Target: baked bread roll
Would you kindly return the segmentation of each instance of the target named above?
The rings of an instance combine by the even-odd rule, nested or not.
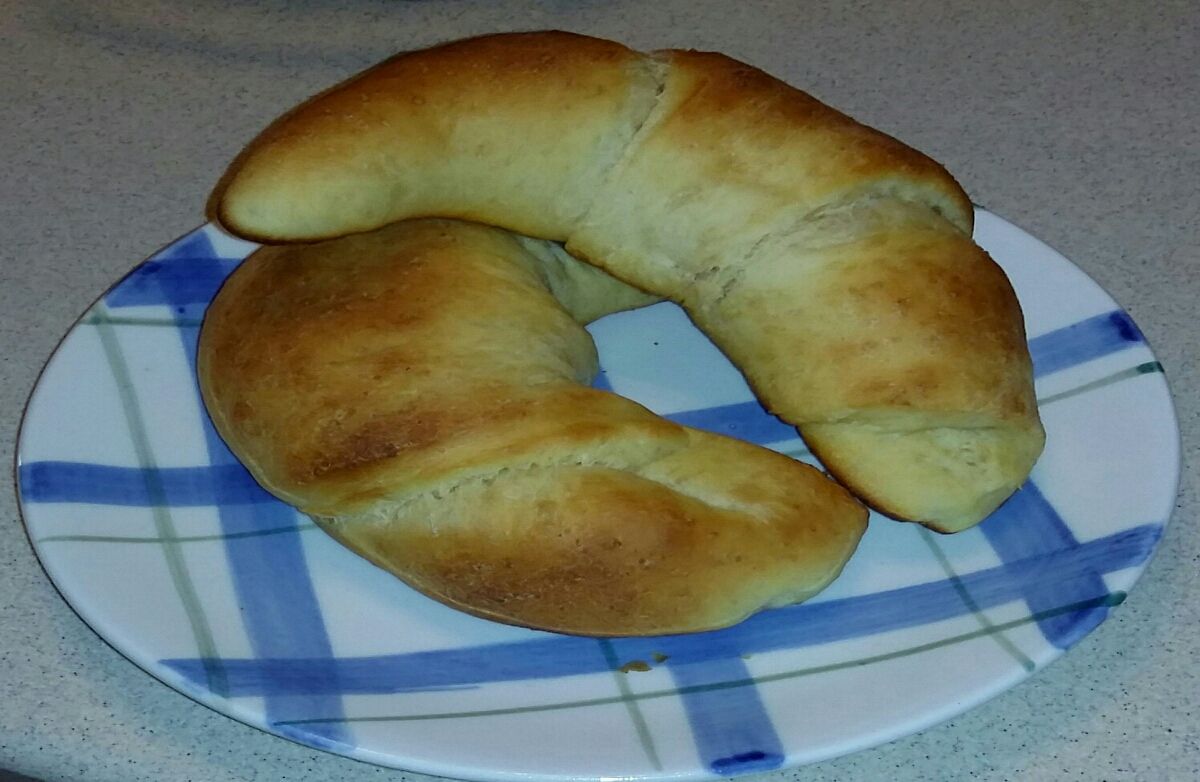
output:
[[[219,433],[263,486],[309,515],[343,544],[438,600],[489,619],[569,633],[612,635],[679,633],[727,626],[764,607],[804,600],[835,579],[866,529],[867,511],[847,491],[812,467],[755,445],[673,424],[623,397],[586,386],[597,369],[595,347],[581,322],[653,300],[546,243],[520,239],[494,228],[450,221],[403,222],[369,233],[313,244],[261,248],[233,273],[208,309],[200,338],[197,368],[204,400]]]
[[[612,42],[559,32],[492,35],[399,55],[289,112],[265,130],[232,164],[209,203],[213,217],[234,234],[266,242],[306,241],[339,236],[418,216],[459,217],[565,243],[568,251],[633,285],[677,302],[743,372],[766,407],[797,427],[816,455],[854,492],[887,514],[949,532],[969,527],[989,514],[1026,479],[1043,446],[1021,310],[1004,272],[971,240],[973,208],[958,183],[935,161],[749,66],[718,54],[678,50],[644,55]]]

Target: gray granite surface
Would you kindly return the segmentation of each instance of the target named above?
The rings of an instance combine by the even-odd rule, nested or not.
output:
[[[1200,264],[1200,9],[1196,2],[712,2],[708,0],[366,0],[73,2],[0,0],[0,346],[0,435],[10,456],[24,404],[42,366],[75,317],[105,288],[147,254],[200,223],[205,196],[229,158],[263,123],[299,99],[399,49],[490,31],[554,27],[611,37],[641,48],[676,46],[721,50],[763,67],[933,155],[959,176],[975,200],[1046,240],[1099,281],[1137,319],[1167,369],[1181,422],[1185,469],[1173,522],[1142,581],[1111,619],[1050,668],[991,702],[919,735],[815,766],[763,775],[770,780],[898,779],[1147,780],[1200,778],[1200,540],[1196,525],[1200,423],[1197,306]],[[11,487],[0,496],[0,768],[48,780],[373,780],[417,778],[300,747],[230,720],[163,686],[100,641],[55,592],[31,551]]]

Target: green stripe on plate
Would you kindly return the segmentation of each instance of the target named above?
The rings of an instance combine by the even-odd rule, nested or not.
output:
[[[983,629],[990,630],[990,637],[1028,672],[1034,671],[1036,666],[1003,632],[997,629],[971,596],[940,545],[929,530],[919,526],[919,533],[939,563],[955,590]]]
[[[627,712],[633,724],[643,750],[650,761],[654,769],[659,770],[663,768],[654,743],[653,739],[635,696],[629,686],[626,676],[621,669],[621,664],[611,641],[604,639],[598,639],[599,644],[621,694],[619,700],[625,704]]]
[[[139,465],[144,472],[148,492],[154,504],[150,509],[169,573],[193,634],[199,655],[204,661],[208,687],[214,693],[223,694],[227,691],[225,674],[217,659],[217,650],[210,626],[186,566],[166,500],[166,495],[157,471],[145,424],[122,349],[111,324],[102,320],[97,322],[97,331],[118,391],[128,429]],[[96,311],[103,314],[99,306]]]
[[[1039,400],[1039,404],[1046,405],[1108,386],[1114,383],[1147,374],[1160,373],[1164,372],[1162,365],[1156,361],[1141,364],[1071,389],[1048,396]]]
[[[188,318],[181,318],[175,319],[166,317],[160,318],[121,316],[116,316],[97,308],[80,320],[81,324],[96,326],[104,325],[123,326],[169,327],[173,328],[186,327],[199,327],[203,323],[202,319]]]

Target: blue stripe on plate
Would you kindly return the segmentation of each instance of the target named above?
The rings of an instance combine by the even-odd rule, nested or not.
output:
[[[212,248],[212,243],[203,230],[197,230],[136,268],[104,296],[104,303],[110,307],[133,307],[163,305],[176,307],[176,314],[182,314],[178,308],[193,305],[207,306],[226,278],[242,261],[238,258],[220,258]]]
[[[1039,377],[1143,343],[1145,338],[1128,314],[1120,310],[1111,311],[1047,333],[1030,340],[1029,346],[1034,366],[1035,376]]]
[[[150,497],[145,468],[119,467],[76,462],[44,461],[21,465],[19,473],[23,500],[41,503],[64,502],[141,507],[148,507],[164,500],[167,505],[174,507],[275,503],[279,501],[260,487],[240,463],[198,467],[160,468],[153,469],[155,485],[162,488],[162,497]]]
[[[601,368],[596,374],[591,383],[591,387],[597,389],[605,391],[613,392],[613,387],[607,377],[607,373]]]
[[[208,305],[225,279],[239,263],[241,259],[217,257],[206,232],[199,230],[181,240],[158,256],[141,264],[115,286],[105,297],[106,305],[113,308],[154,305],[168,305],[176,308],[177,315],[189,305]]]
[[[1028,482],[979,527],[1003,562],[1021,562],[1048,552],[1072,549],[1080,545],[1064,521],[1033,482]],[[1104,581],[1097,571],[1080,570],[1051,584],[1030,582],[1023,593],[1031,612],[1036,614],[1054,607],[1086,600],[1107,590]],[[1067,649],[1102,622],[1108,613],[1108,606],[1099,605],[1077,612],[1049,616],[1038,621],[1039,627],[1049,642],[1062,649]]]
[[[301,538],[297,534],[265,537],[226,538],[225,545],[229,569],[251,646],[258,657],[273,658],[287,653],[331,659],[333,652],[308,569]],[[206,306],[232,267],[226,259],[217,258],[207,235],[200,231],[158,257],[162,267],[154,273],[152,282],[118,288],[123,300],[147,303],[156,285],[161,298],[181,318],[192,314],[188,305]],[[316,694],[268,693],[265,700],[266,719],[272,723],[285,722],[316,713],[344,714],[340,694],[332,692]],[[273,528],[297,525],[299,513],[281,502],[258,505],[219,505],[222,529],[228,534],[255,525]],[[333,723],[318,725],[274,725],[281,733],[319,748],[349,748],[349,731],[344,724]],[[211,465],[219,469],[232,469],[239,464],[204,414],[197,383],[193,381]],[[194,377],[198,330],[180,328],[181,343]]]
[[[751,681],[751,675],[736,649],[726,650],[726,656],[696,664],[667,664],[675,683],[681,690],[684,707],[702,762],[715,773],[728,775],[770,770],[781,766],[786,758],[782,743],[766,711],[756,687],[751,686],[704,689],[703,685],[735,681]]]
[[[777,442],[798,437],[797,429],[773,416],[757,401],[745,402],[668,414],[663,417],[679,424],[736,438],[758,444]]]
[[[507,681],[544,679],[610,671],[610,667],[592,639],[554,636],[519,642],[381,656],[330,659],[327,655],[222,660],[231,696],[340,693],[351,694],[408,692]],[[652,659],[656,653],[666,655],[674,667],[726,658],[731,648],[754,653],[840,641],[950,619],[970,612],[953,581],[941,580],[872,594],[803,604],[763,612],[734,627],[710,633],[652,638],[626,638],[613,641],[621,660]],[[959,576],[980,609],[1023,599],[1033,584],[1045,592],[1088,573],[1114,571],[1144,563],[1161,534],[1162,525],[1147,524],[1075,546]],[[160,662],[193,682],[204,682],[205,669],[202,659],[166,659]],[[1105,597],[1104,591],[1083,598]]]

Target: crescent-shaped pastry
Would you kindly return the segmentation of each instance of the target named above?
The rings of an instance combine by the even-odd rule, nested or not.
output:
[[[434,598],[478,615],[520,625],[588,635],[683,633],[729,625],[764,607],[804,600],[834,580],[866,529],[867,511],[838,484],[801,462],[748,443],[676,425],[622,397],[586,386],[597,369],[595,348],[582,322],[653,300],[546,243],[463,222],[427,220],[399,223],[374,232],[313,244],[261,248],[232,274],[209,308],[201,333],[198,368],[204,401],[220,434],[265,488],[310,515],[337,540]]]
[[[681,303],[696,323],[741,369],[766,407],[798,427],[814,452],[843,483],[880,511],[951,532],[979,523],[1024,481],[1044,446],[1020,306],[1004,273],[971,239],[973,211],[962,189],[938,163],[752,67],[718,54],[683,50],[643,54],[612,42],[567,33],[547,32],[488,36],[402,54],[312,99],[269,126],[230,167],[210,202],[217,220],[233,233],[267,242],[309,241],[374,229],[391,222],[421,216],[458,217],[564,243],[568,251],[639,288]]]

